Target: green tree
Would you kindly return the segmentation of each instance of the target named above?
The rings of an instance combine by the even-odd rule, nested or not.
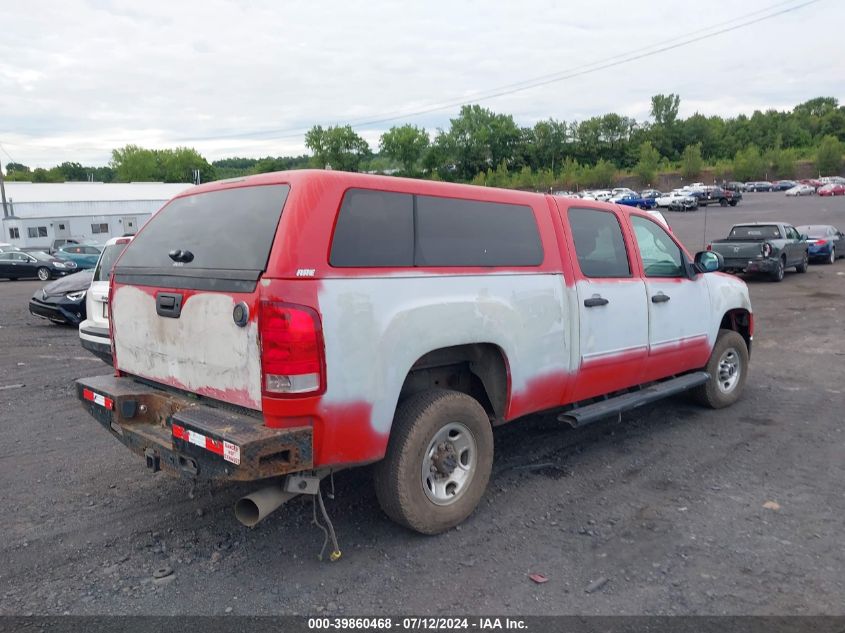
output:
[[[655,125],[670,126],[674,124],[677,118],[679,111],[680,97],[672,93],[668,95],[658,94],[651,97],[651,108],[650,112],[655,121]]]
[[[409,175],[416,173],[419,163],[429,146],[430,140],[426,130],[413,125],[408,124],[398,127],[394,126],[381,136],[379,148],[382,153],[401,164],[404,172]]]
[[[206,182],[216,179],[215,170],[211,164],[193,148],[179,147],[174,149],[158,150],[156,156],[158,164],[157,178],[164,182],[194,182],[195,171],[199,171],[199,182]]]
[[[305,135],[305,146],[313,152],[316,165],[321,168],[330,167],[337,170],[354,172],[359,170],[362,161],[369,157],[371,151],[366,141],[354,131],[350,125],[324,128],[318,125],[311,128]]]
[[[6,166],[6,174],[12,174],[13,172],[24,173],[29,173],[30,169],[29,167],[20,163],[14,162],[9,162]]]
[[[763,158],[757,146],[752,144],[746,148],[737,152],[734,159],[733,168],[733,176],[739,180],[744,181],[756,179],[764,176],[766,166]]]
[[[661,158],[659,153],[650,142],[646,141],[640,145],[639,160],[633,170],[642,185],[650,185],[655,179]]]
[[[158,180],[158,161],[154,151],[130,144],[112,151],[112,159],[110,164],[115,172],[115,179],[120,182],[135,182],[154,181]]]
[[[718,180],[726,180],[733,175],[733,165],[732,161],[725,159],[721,159],[716,162],[713,169],[715,178]]]
[[[683,177],[688,180],[693,180],[697,179],[703,167],[702,150],[702,144],[699,142],[694,144],[685,146],[681,158],[681,173]]]
[[[843,145],[835,136],[829,135],[821,139],[821,141],[816,152],[816,167],[820,175],[839,175],[842,165]]]
[[[477,105],[462,106],[458,117],[450,121],[450,129],[442,136],[441,143],[449,162],[454,165],[457,178],[466,181],[470,180],[480,171],[486,171],[489,167],[498,166],[503,162],[507,165],[513,164],[518,146],[522,138],[521,131],[510,115],[495,114],[490,110]]]

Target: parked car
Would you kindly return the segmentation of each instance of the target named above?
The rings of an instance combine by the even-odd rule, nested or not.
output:
[[[85,243],[85,238],[79,237],[68,237],[64,238],[55,238],[51,243],[49,247],[44,250],[50,254],[55,254],[62,247],[66,245]]]
[[[698,195],[698,202],[699,206],[706,206],[714,204],[718,204],[723,207],[729,206],[736,206],[742,200],[742,193],[732,191],[715,186],[708,186],[700,189],[691,195]]]
[[[772,182],[772,191],[785,191],[795,187],[798,183],[793,180],[780,180]]]
[[[760,273],[769,275],[773,281],[783,281],[785,268],[794,267],[798,273],[805,273],[808,267],[809,257],[807,240],[791,225],[784,223],[766,223],[759,222],[734,225],[726,239],[713,241],[707,249],[719,253],[724,259],[723,268],[728,272]]]
[[[90,270],[84,270],[54,281],[35,291],[29,303],[29,312],[35,316],[49,320],[55,323],[77,325],[86,318],[85,296],[94,272]]]
[[[815,179],[801,179],[798,184],[804,184],[812,186],[815,190],[822,186],[824,183],[819,180]]]
[[[608,200],[611,202],[625,206],[636,207],[640,209],[649,209],[656,208],[657,205],[654,199],[650,198],[644,198],[635,193],[625,193]]]
[[[845,195],[845,185],[837,183],[831,183],[821,186],[817,191],[818,196],[832,196]]]
[[[816,189],[812,186],[807,184],[798,184],[793,187],[785,191],[785,196],[797,197],[809,195],[813,195],[816,193]]]
[[[55,254],[60,258],[75,262],[78,268],[82,269],[93,268],[96,264],[103,249],[102,245],[88,244],[66,244],[58,249]]]
[[[676,190],[655,199],[655,202],[658,208],[666,208],[671,211],[692,211],[698,208],[699,201],[698,197],[690,194],[688,190]]]
[[[627,194],[637,195],[637,193],[631,189],[626,187],[619,187],[611,189],[611,198],[618,197]]]
[[[19,251],[0,252],[0,278],[4,277],[13,280],[29,278],[37,278],[42,281],[47,281],[52,278],[59,277],[76,272],[78,268],[74,262],[60,259],[41,252],[34,252],[30,253]]]
[[[823,185],[828,184],[838,184],[845,185],[845,177],[839,176],[825,176],[818,179]]]
[[[807,237],[808,253],[811,260],[820,260],[827,264],[834,264],[837,258],[845,257],[845,234],[836,227],[828,225],[806,225],[797,227],[798,232]]]
[[[661,191],[654,189],[647,189],[640,193],[641,197],[651,199],[655,199],[664,195]]]
[[[745,192],[771,192],[773,189],[772,183],[765,181],[754,181],[745,183]]]
[[[558,409],[561,421],[577,426],[688,388],[708,407],[728,406],[740,397],[746,379],[753,324],[747,286],[735,277],[705,274],[720,269],[720,255],[704,252],[693,256],[657,221],[637,209],[534,193],[332,171],[300,170],[201,185],[165,204],[127,247],[114,268],[109,308],[116,373],[77,380],[77,395],[86,410],[118,440],[144,459],[149,468],[200,479],[250,481],[287,476],[238,501],[235,515],[252,526],[296,493],[318,494],[321,478],[336,468],[372,463],[376,495],[388,517],[421,533],[440,533],[462,522],[479,503],[489,479],[494,456],[492,427],[535,412]]]
[[[121,237],[108,240],[94,269],[91,283],[86,296],[86,319],[80,323],[79,332],[81,346],[111,365],[112,361],[111,345],[109,332],[108,313],[109,284],[112,270],[117,259],[131,241],[132,237]]]
[[[746,191],[746,184],[741,182],[735,181],[730,181],[724,185],[724,188],[732,191],[741,193]]]

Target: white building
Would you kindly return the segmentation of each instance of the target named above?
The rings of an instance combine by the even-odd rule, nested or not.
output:
[[[169,199],[194,185],[185,183],[108,183],[86,182],[49,183],[11,182],[5,182],[8,213],[2,219],[2,231],[0,242],[7,242],[19,247],[49,247],[56,238],[74,238],[103,243],[111,237],[133,234]]]

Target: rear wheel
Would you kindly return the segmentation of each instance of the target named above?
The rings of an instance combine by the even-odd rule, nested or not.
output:
[[[39,267],[37,270],[37,276],[39,280],[44,281],[48,281],[51,275],[49,269],[45,267]]]
[[[720,199],[719,202],[720,206],[725,207],[728,205],[728,201],[725,199]]]
[[[741,395],[747,378],[749,357],[746,342],[738,332],[731,330],[721,329],[710,358],[705,368],[712,378],[706,383],[696,388],[691,392],[694,398],[702,405],[717,409],[732,405]]]
[[[412,395],[400,404],[395,417],[385,458],[375,466],[374,479],[376,493],[382,509],[394,521],[423,534],[437,534],[458,525],[474,511],[486,488],[492,467],[493,453],[493,434],[488,415],[476,400],[462,393],[445,390],[428,390]]]
[[[799,273],[806,273],[808,269],[809,263],[809,258],[807,253],[805,251],[802,261],[802,263],[796,266],[796,271]]]
[[[731,200],[729,204],[733,207],[737,206],[737,201],[735,200]]]
[[[830,253],[828,257],[825,261],[826,264],[831,265],[835,263],[836,259],[835,249],[836,248],[832,247]]]
[[[784,279],[784,274],[785,264],[783,259],[779,259],[776,264],[775,269],[771,273],[771,280],[775,282],[780,282]]]

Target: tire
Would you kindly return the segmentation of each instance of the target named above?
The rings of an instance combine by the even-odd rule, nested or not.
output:
[[[37,270],[37,278],[41,281],[48,281],[51,276],[50,270],[45,267],[39,267]]]
[[[385,458],[374,466],[374,482],[376,494],[384,513],[397,523],[423,534],[437,534],[448,530],[462,522],[474,511],[483,495],[491,473],[493,457],[493,436],[491,423],[483,407],[472,397],[456,391],[433,389],[414,394],[400,404],[395,415]],[[470,468],[461,468],[465,459]],[[465,475],[460,482],[461,470]],[[439,454],[440,464],[435,463]]]
[[[735,200],[733,200],[729,203],[731,207],[736,207],[737,205],[737,201]]]
[[[825,259],[825,264],[831,265],[834,264],[836,260],[835,247],[832,247],[831,250],[830,254],[826,260]]]
[[[808,269],[809,263],[809,256],[805,251],[802,261],[802,263],[796,266],[796,271],[799,273],[806,273]]]
[[[728,205],[728,201],[725,199],[720,199],[719,202],[720,206],[723,207],[727,207]]]
[[[784,278],[784,273],[785,265],[783,259],[779,259],[777,264],[775,270],[770,273],[771,280],[774,282],[781,282]]]
[[[729,406],[738,400],[742,393],[747,378],[749,359],[747,346],[744,339],[737,331],[721,329],[712,352],[705,369],[710,374],[711,378],[708,382],[692,390],[691,394],[698,403],[709,408],[718,409]]]

